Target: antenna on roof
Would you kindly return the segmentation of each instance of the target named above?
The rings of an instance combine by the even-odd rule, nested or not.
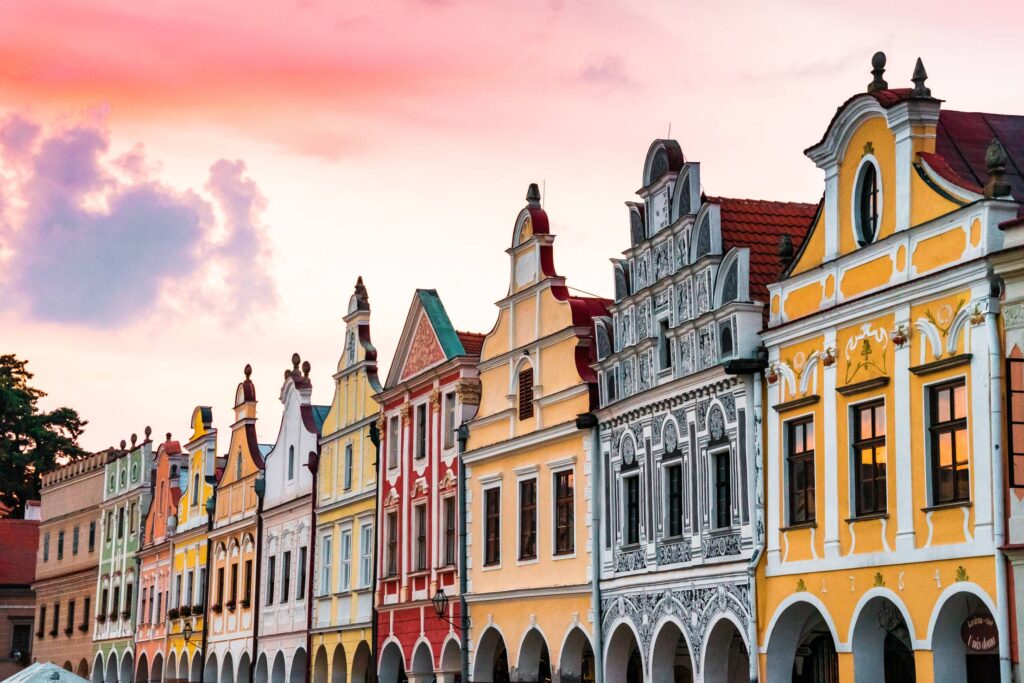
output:
[[[542,183],[541,204],[541,208],[543,209],[545,198],[546,200],[546,179],[542,179]]]
[[[666,137],[666,139],[671,139],[671,131],[672,125],[670,121],[668,124],[668,129]]]

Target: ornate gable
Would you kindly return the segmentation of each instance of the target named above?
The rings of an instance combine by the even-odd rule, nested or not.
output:
[[[445,355],[435,334],[426,313],[421,310],[410,346],[407,351],[400,376],[403,381],[415,375],[424,369],[445,360]]]

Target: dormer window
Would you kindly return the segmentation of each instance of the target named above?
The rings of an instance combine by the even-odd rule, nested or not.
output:
[[[880,193],[878,171],[873,159],[865,158],[861,165],[856,186],[855,207],[854,216],[858,242],[862,246],[872,243],[877,238],[880,219],[881,197]]]

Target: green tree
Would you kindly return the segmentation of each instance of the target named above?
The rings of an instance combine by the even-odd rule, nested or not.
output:
[[[39,498],[41,474],[61,464],[86,457],[87,453],[79,447],[78,440],[86,423],[73,408],[61,407],[49,412],[42,412],[36,404],[46,393],[28,384],[34,375],[26,369],[28,361],[20,360],[13,354],[2,354],[0,358],[0,502],[12,508],[12,516],[20,517],[26,501]]]

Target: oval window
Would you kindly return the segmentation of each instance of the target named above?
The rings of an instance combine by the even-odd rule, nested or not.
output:
[[[869,161],[863,164],[857,183],[856,212],[855,213],[858,241],[862,246],[872,243],[877,237],[880,220],[880,191],[877,171],[874,163]]]

